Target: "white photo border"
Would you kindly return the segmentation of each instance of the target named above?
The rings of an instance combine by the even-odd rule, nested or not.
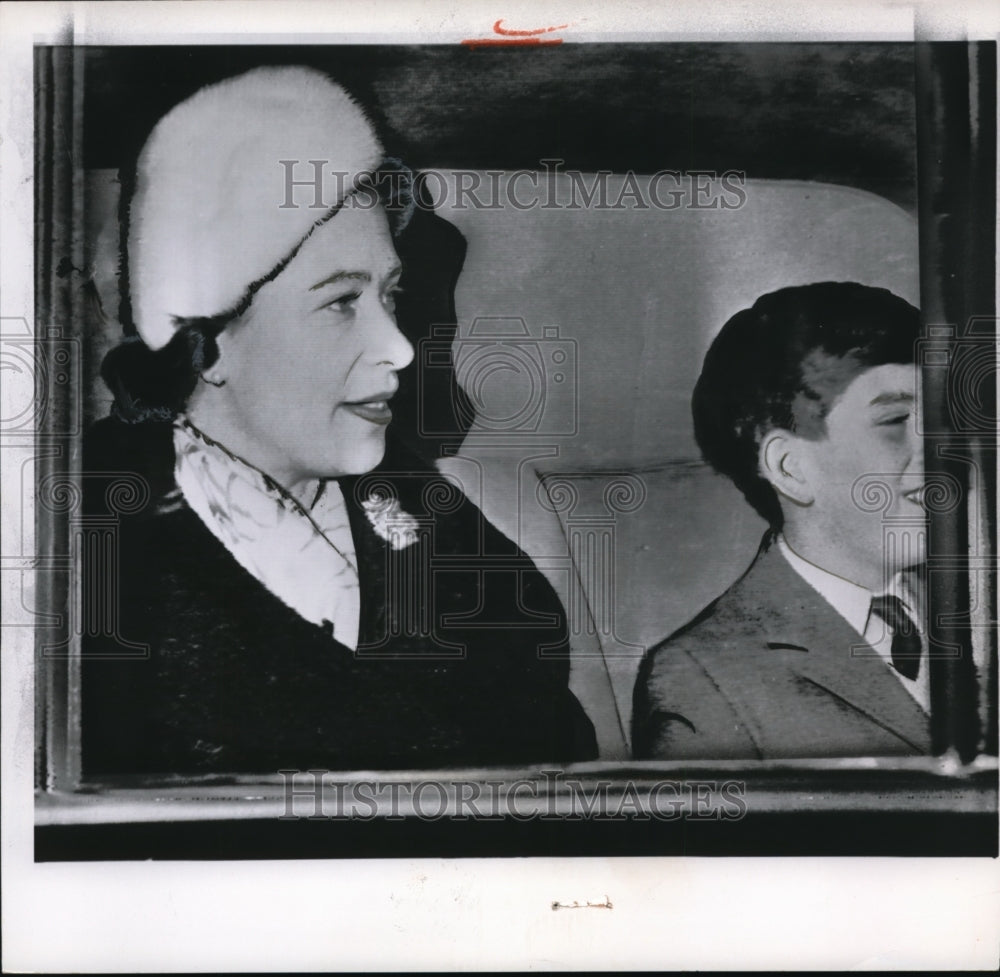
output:
[[[399,969],[724,969],[859,968],[994,969],[1000,943],[1000,873],[995,859],[722,858],[426,859],[268,862],[34,863],[33,856],[32,680],[34,651],[29,635],[7,632],[3,657],[3,780],[4,968],[10,971],[136,972],[213,970],[280,971]],[[0,7],[2,112],[0,253],[3,257],[2,316],[33,322],[32,234],[32,47],[38,43],[252,43],[453,41],[487,32],[501,11],[510,22],[573,22],[574,40],[909,40],[918,22],[939,36],[997,37],[997,15],[984,4],[880,4],[641,3],[509,4],[379,3],[370,12],[353,3],[154,3],[8,3]],[[3,538],[31,539],[31,499],[3,508]],[[3,488],[20,490],[19,475],[4,467]],[[553,903],[585,905],[570,911],[553,911]]]

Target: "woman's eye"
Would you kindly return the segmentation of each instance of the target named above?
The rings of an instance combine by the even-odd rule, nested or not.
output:
[[[360,292],[351,292],[337,297],[319,308],[341,313],[353,312],[357,302],[361,297]]]

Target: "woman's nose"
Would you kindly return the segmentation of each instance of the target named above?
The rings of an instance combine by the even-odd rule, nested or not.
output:
[[[373,350],[376,362],[388,364],[394,371],[402,370],[411,363],[414,357],[414,350],[412,345],[399,328],[394,314],[383,310],[373,338],[374,345]]]

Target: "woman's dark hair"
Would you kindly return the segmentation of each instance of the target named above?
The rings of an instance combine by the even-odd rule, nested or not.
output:
[[[813,439],[825,436],[825,418],[835,401],[854,378],[869,368],[891,363],[914,364],[921,323],[918,310],[888,290],[849,282],[825,282],[782,289],[758,298],[752,307],[736,313],[724,326],[709,348],[691,400],[695,435],[704,459],[717,471],[728,476],[760,515],[777,531],[784,523],[777,493],[759,471],[758,458],[762,437],[771,429],[782,428]]]
[[[243,298],[232,308],[216,316],[175,320],[176,330],[170,341],[159,350],[152,350],[136,335],[128,292],[128,268],[126,248],[128,202],[121,210],[122,264],[120,277],[122,292],[120,314],[126,334],[125,340],[108,352],[101,365],[101,376],[113,395],[112,415],[127,423],[170,420],[184,410],[202,372],[214,364],[219,355],[216,337],[236,318],[248,309],[256,292],[266,283],[274,279],[297,254],[308,235],[265,276],[249,284]],[[341,206],[383,207],[388,219],[391,232],[395,238],[406,228],[415,208],[413,173],[398,159],[386,158],[376,172],[362,175],[355,190]],[[338,207],[314,226],[313,230],[336,216]],[[126,177],[123,181],[123,198],[134,182]]]

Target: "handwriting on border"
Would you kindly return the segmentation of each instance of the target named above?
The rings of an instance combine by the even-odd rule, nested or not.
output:
[[[594,908],[613,910],[613,905],[606,894],[603,901],[593,902],[588,900],[582,903],[575,900],[570,903],[565,903],[557,901],[552,902],[551,907],[554,912],[563,909]]]

